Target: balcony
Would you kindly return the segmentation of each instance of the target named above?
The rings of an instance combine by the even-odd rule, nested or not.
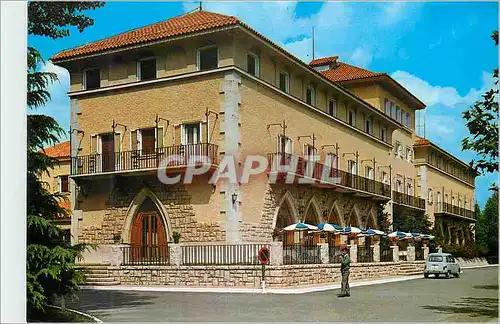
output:
[[[475,220],[475,211],[469,210],[447,203],[442,203],[438,202],[440,203],[436,203],[435,210],[435,214],[446,214],[448,215],[461,217],[473,220]]]
[[[412,196],[407,194],[395,191],[393,191],[393,202],[397,204],[414,208],[422,210],[425,210],[425,199],[417,197]]]
[[[308,171],[307,166],[311,161],[305,158],[285,153],[268,153],[269,166],[269,175],[276,174],[276,182],[284,182],[289,174],[293,177],[293,182],[297,183],[299,179],[308,179],[310,184],[317,187],[334,188],[339,191],[348,192],[353,192],[360,196],[371,197],[375,195],[383,200],[390,199],[391,193],[389,185],[367,178],[346,172],[318,162],[315,163],[313,169]],[[335,178],[334,181],[323,180],[323,173],[326,168],[328,177]],[[292,162],[297,160],[297,166],[296,170],[292,172]]]
[[[139,150],[116,152],[105,154],[95,154],[82,156],[72,157],[71,166],[71,176],[76,177],[103,174],[125,173],[149,171],[155,171],[161,166],[163,161],[168,158],[170,159],[166,167],[167,169],[178,170],[182,170],[189,164],[199,164],[208,163],[216,167],[218,159],[218,146],[213,144],[205,143],[196,144],[181,145],[157,148],[151,151]]]

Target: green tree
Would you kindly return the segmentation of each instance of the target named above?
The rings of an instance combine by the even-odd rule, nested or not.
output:
[[[481,218],[477,220],[476,229],[476,239],[480,244],[482,246],[487,248],[489,256],[494,257],[498,260],[498,239],[499,231],[498,227],[499,225],[498,202],[498,191],[493,191],[492,195],[487,201],[484,209],[481,214]]]
[[[46,155],[43,150],[44,146],[57,143],[64,132],[53,117],[37,114],[29,114],[27,118],[27,192],[27,307],[29,320],[36,319],[36,313],[44,309],[44,304],[53,302],[55,297],[68,295],[78,291],[78,284],[82,283],[84,277],[75,269],[74,264],[77,256],[85,247],[81,245],[72,245],[62,240],[62,231],[51,222],[59,215],[67,213],[58,203],[63,197],[58,194],[52,194],[46,188],[46,184],[41,181],[41,175],[47,173],[57,165],[58,161]],[[28,32],[32,35],[47,36],[54,39],[70,35],[68,27],[76,27],[81,31],[86,27],[93,24],[93,20],[83,15],[81,11],[101,7],[104,3],[76,2],[29,2],[28,7]],[[39,71],[39,67],[44,62],[39,52],[34,47],[28,47],[27,69],[27,105],[32,112],[50,101],[50,94],[47,89],[49,85],[57,80],[57,74]]]
[[[468,128],[470,135],[462,140],[462,150],[470,150],[476,153],[479,157],[477,161],[473,160],[470,162],[473,169],[480,173],[491,173],[498,170],[498,134],[498,68],[495,68],[493,72],[494,86],[482,95],[482,100],[478,101],[471,107],[467,110],[463,112],[463,117],[466,122],[466,127]],[[498,46],[498,31],[494,31],[491,37],[494,41],[496,46]]]

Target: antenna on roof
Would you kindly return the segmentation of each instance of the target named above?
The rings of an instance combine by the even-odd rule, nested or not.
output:
[[[312,27],[312,60],[316,59],[315,58],[315,40],[314,27]]]
[[[200,1],[199,4],[199,11],[202,11],[202,1]]]

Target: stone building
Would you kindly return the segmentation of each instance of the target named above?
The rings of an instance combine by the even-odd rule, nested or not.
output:
[[[377,227],[377,208],[382,206],[391,218],[395,207],[419,214],[435,215],[426,195],[427,187],[436,187],[440,181],[429,163],[418,164],[421,145],[415,146],[415,111],[426,108],[422,102],[385,73],[376,73],[339,62],[337,57],[325,58],[306,64],[235,17],[204,11],[196,11],[61,52],[51,58],[51,62],[67,69],[70,73],[71,133],[71,230],[74,241],[106,245],[118,242],[150,246],[171,243],[173,232],[180,232],[182,243],[226,242],[230,243],[270,242],[283,226],[300,220],[315,224],[328,221],[344,226]],[[227,156],[233,157],[239,173],[250,156],[264,156],[271,162],[267,171],[251,176],[248,182],[223,180],[209,183],[219,164]],[[163,171],[169,177],[187,178],[188,166],[198,154],[207,157],[200,165],[207,171],[202,175],[196,175],[191,183],[165,184],[157,175]],[[447,177],[446,188],[463,197],[467,194],[467,209],[474,205],[473,178],[465,188],[462,180]],[[318,166],[331,165],[331,175],[339,180],[334,183],[320,183],[317,168],[309,170],[306,166],[313,156],[319,156]],[[282,161],[299,158],[294,184],[287,184],[281,175]],[[181,157],[161,171],[160,162],[173,155]],[[313,179],[306,184],[296,180],[306,178]],[[450,159],[463,166],[457,159],[447,155]]]

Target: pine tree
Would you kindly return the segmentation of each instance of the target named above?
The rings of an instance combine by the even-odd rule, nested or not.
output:
[[[46,155],[43,150],[44,146],[58,143],[64,131],[53,117],[33,113],[27,116],[27,186],[28,190],[27,201],[27,297],[28,320],[36,320],[36,313],[44,310],[44,304],[53,302],[55,297],[68,295],[72,294],[78,290],[78,285],[83,282],[83,275],[75,269],[75,261],[78,254],[85,248],[81,245],[72,245],[63,240],[62,231],[51,221],[59,216],[68,212],[59,206],[59,200],[64,199],[61,195],[50,193],[41,179],[42,174],[49,172],[58,164],[57,160]],[[102,7],[104,3],[92,2],[29,2],[28,7],[28,33],[34,35],[48,36],[54,39],[70,35],[68,26],[77,27],[80,31],[93,24],[93,20],[81,14],[81,10],[92,9]],[[33,112],[50,101],[48,86],[57,80],[57,74],[39,71],[39,66],[45,62],[38,51],[32,47],[28,47],[27,94],[27,102],[29,110]]]

